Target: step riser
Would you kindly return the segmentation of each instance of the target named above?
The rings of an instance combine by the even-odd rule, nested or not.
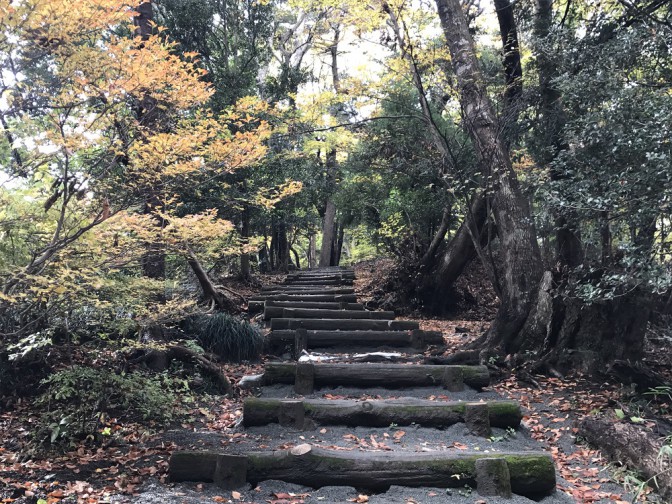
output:
[[[353,285],[353,281],[345,279],[339,279],[335,280],[307,280],[285,281],[280,285],[287,286],[332,286],[349,285]]]
[[[298,429],[311,430],[317,425],[335,425],[377,427],[388,427],[393,423],[400,426],[415,424],[425,427],[443,428],[458,423],[466,423],[469,418],[465,411],[473,405],[462,402],[413,401],[395,400],[376,400],[356,402],[343,400],[289,400],[249,398],[244,401],[243,416],[243,425],[247,427],[279,423],[284,426]],[[489,401],[484,412],[488,426],[502,428],[517,428],[522,418],[520,407],[514,401]],[[478,408],[483,403],[476,403]]]
[[[362,364],[335,364],[323,363],[316,365],[300,363],[268,363],[265,368],[263,383],[269,385],[280,383],[297,385],[297,375],[301,378],[301,370],[312,368],[313,388],[329,386],[374,387],[394,388],[417,387],[447,387],[459,389],[455,384],[460,383],[476,389],[480,389],[489,385],[490,381],[489,371],[486,366],[457,366],[378,364],[372,363]]]
[[[326,294],[330,294],[334,295],[339,294],[355,294],[354,289],[349,287],[322,288],[318,287],[290,286],[275,286],[274,288],[262,289],[261,295],[278,294],[317,294],[321,295]]]
[[[412,321],[384,320],[359,320],[337,319],[303,319],[275,318],[271,320],[271,330],[278,330],[299,329],[314,330],[343,330],[341,331],[366,330],[391,331],[398,330],[412,330],[419,329],[419,323]]]
[[[411,331],[313,331],[306,331],[307,347],[312,348],[324,348],[338,346],[377,347],[377,346],[422,348],[427,345],[440,345],[444,343],[443,335],[438,332],[417,330]],[[269,333],[269,340],[273,343],[279,344],[284,343],[294,343],[296,336],[296,330],[279,330]]]
[[[265,303],[266,307],[288,308],[307,309],[338,310],[343,310],[364,311],[365,309],[363,305],[359,303],[320,302],[292,301],[278,301],[270,300]]]
[[[290,308],[305,310],[303,309],[314,309],[323,310],[325,307],[317,306],[313,307],[307,306],[302,307],[296,305],[305,304],[312,304],[310,303],[290,303],[294,306],[270,306],[267,302],[264,309],[264,319],[269,320],[272,318],[282,318],[284,315],[283,310]],[[340,304],[333,303],[331,307],[326,307],[328,309],[332,312],[338,310],[349,314],[358,313],[365,313],[363,306],[356,304],[347,304],[342,308],[340,308]],[[348,305],[355,306],[351,309]],[[361,318],[359,317],[346,317],[349,318]],[[302,319],[306,317],[298,317]],[[360,317],[364,319],[368,317]]]
[[[476,481],[486,476],[477,472],[477,460],[497,458],[505,460],[509,470],[510,487],[515,493],[525,496],[538,496],[553,492],[556,484],[554,464],[550,456],[545,454],[513,453],[500,454],[466,453],[461,454],[348,452],[326,450],[301,444],[291,450],[270,452],[252,453],[245,455],[225,455],[212,452],[174,452],[169,463],[170,482],[194,481],[213,482],[228,490],[244,487],[248,482],[254,486],[263,481],[278,480],[318,488],[325,486],[352,486],[373,491],[386,491],[392,485],[417,487],[461,488],[467,485],[476,488]]]
[[[293,319],[322,319],[333,320],[337,319],[356,320],[393,320],[395,316],[394,312],[387,312],[340,310],[309,309],[297,308],[283,308],[279,316],[277,315],[278,311],[272,307],[266,307],[265,312],[265,319],[270,319],[274,317]]]
[[[304,282],[327,281],[348,281],[352,282],[356,278],[353,276],[344,276],[307,276],[291,277],[289,276],[285,278],[284,282]]]
[[[253,296],[249,298],[251,302],[263,302],[268,301],[272,302],[276,301],[299,302],[321,302],[338,303],[342,302],[351,303],[356,303],[356,295],[352,294],[305,294],[276,294],[278,295],[260,296]]]

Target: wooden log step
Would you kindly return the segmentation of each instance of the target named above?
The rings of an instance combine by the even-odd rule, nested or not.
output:
[[[317,319],[295,318],[273,318],[271,321],[271,330],[278,330],[296,329],[319,330],[377,330],[381,331],[400,330],[410,330],[419,329],[419,324],[414,321],[351,319]]]
[[[520,407],[515,401],[490,401],[483,403],[472,403],[459,401],[443,402],[416,399],[355,401],[351,400],[328,400],[320,399],[288,400],[250,397],[244,400],[243,413],[243,425],[247,427],[279,423],[284,426],[311,431],[316,425],[334,425],[380,427],[387,427],[393,423],[400,426],[416,424],[426,427],[445,427],[458,423],[465,423],[466,419],[474,417],[466,415],[466,411],[475,404],[480,408],[485,403],[485,408],[480,412],[485,415],[488,426],[502,428],[517,428],[522,418]],[[471,430],[472,426],[466,425]]]
[[[266,302],[282,301],[293,302],[312,302],[351,303],[355,303],[357,300],[356,295],[352,294],[320,295],[311,295],[278,294],[266,296],[253,296],[249,298],[248,306],[248,310],[253,313],[263,311]]]
[[[267,321],[271,318],[278,318],[283,316],[283,309],[288,308],[327,310],[338,310],[357,311],[364,312],[364,306],[358,303],[314,302],[270,301],[266,301],[264,307],[264,317]]]
[[[284,318],[297,319],[348,319],[355,320],[359,319],[370,320],[393,320],[395,316],[394,312],[388,311],[374,311],[352,310],[330,309],[292,308],[283,308],[280,317]],[[265,318],[270,320],[272,314],[277,312],[274,308],[267,306],[265,310]]]
[[[280,285],[287,286],[332,286],[349,285],[353,285],[353,279],[303,279],[301,280],[286,280]]]
[[[477,461],[483,459],[503,459],[508,467],[511,489],[514,493],[530,497],[537,497],[553,492],[556,485],[555,467],[549,454],[523,452],[519,453],[441,452],[420,453],[398,452],[364,452],[327,450],[304,443],[289,450],[249,453],[245,455],[229,455],[213,452],[199,452],[179,451],[172,454],[169,463],[169,477],[171,482],[195,481],[200,482],[213,482],[227,490],[238,488],[250,483],[254,486],[263,481],[278,480],[318,488],[325,486],[348,486],[375,491],[386,491],[391,486],[457,488],[467,485],[478,490],[477,481],[487,479],[477,470]],[[484,464],[478,464],[482,471]]]
[[[310,394],[316,387],[333,386],[403,388],[408,387],[444,387],[451,391],[461,391],[465,385],[478,390],[489,385],[490,377],[487,367],[481,365],[473,366],[414,365],[379,363],[352,364],[334,363],[286,363],[267,363],[263,376],[263,385],[282,384],[293,384],[298,394]]]
[[[352,280],[355,278],[354,274],[343,274],[335,273],[337,274],[303,275],[289,275],[285,277],[285,281],[299,281],[322,280],[347,279]]]
[[[421,348],[431,344],[439,345],[444,343],[443,334],[437,331],[424,331],[419,329],[410,331],[334,331],[312,330],[306,331],[306,343],[308,348],[324,348],[344,345],[369,347],[374,346],[406,347]],[[275,330],[268,335],[271,342],[295,342],[296,330]]]
[[[279,301],[302,302],[339,302],[355,303],[357,300],[355,294],[309,294],[303,293],[277,294],[265,295],[256,295],[249,298],[250,301]]]
[[[335,310],[343,310],[364,311],[365,309],[362,304],[353,302],[324,302],[302,301],[285,301],[267,300],[265,306],[267,307],[290,308],[318,309]]]
[[[331,287],[307,286],[287,286],[277,285],[272,287],[266,287],[262,288],[261,295],[278,294],[330,294],[334,295],[341,294],[355,294],[353,287],[337,287],[329,288]]]

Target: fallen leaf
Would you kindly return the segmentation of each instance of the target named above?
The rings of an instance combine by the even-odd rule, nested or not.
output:
[[[236,491],[232,491],[231,496],[232,494],[232,498],[236,500],[240,500],[241,499],[241,495],[240,493]]]

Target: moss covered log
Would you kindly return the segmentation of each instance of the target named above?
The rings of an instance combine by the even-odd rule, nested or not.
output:
[[[325,450],[306,444],[286,450],[272,452],[248,453],[244,457],[209,453],[175,452],[170,459],[169,473],[171,481],[203,481],[214,482],[227,489],[241,487],[247,482],[254,484],[268,480],[279,480],[317,488],[334,485],[342,485],[375,491],[386,491],[392,484],[413,487],[438,487],[442,488],[470,486],[476,487],[476,461],[483,458],[500,458],[505,460],[509,469],[511,488],[514,493],[530,497],[537,497],[554,492],[556,483],[555,468],[551,457],[546,454],[516,453],[491,454],[467,452],[444,452],[422,453],[394,452],[350,452]]]
[[[314,365],[314,382],[316,387],[325,386],[343,386],[366,387],[375,386],[399,388],[418,386],[442,386],[446,370],[452,368],[459,368],[462,373],[464,384],[477,390],[489,385],[490,379],[489,372],[486,366],[452,366],[430,365],[381,364],[376,363],[356,364],[335,364],[323,363]],[[296,363],[268,363],[265,368],[264,379],[264,384],[269,385],[277,383],[294,384],[296,372]]]
[[[298,429],[311,428],[312,424],[381,427],[386,427],[393,423],[400,425],[417,424],[426,427],[444,427],[465,421],[465,412],[466,402],[456,401],[445,402],[414,399],[392,400],[372,400],[356,402],[345,400],[289,400],[258,398],[250,397],[245,400],[243,411],[243,423],[246,427],[264,425],[271,423],[282,423],[283,408],[300,403],[306,423],[302,417],[289,425]],[[486,403],[491,426],[503,428],[518,428],[522,417],[519,405],[512,401],[490,401]]]

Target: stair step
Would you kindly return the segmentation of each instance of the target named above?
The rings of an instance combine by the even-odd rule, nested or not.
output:
[[[418,329],[409,331],[340,331],[306,330],[307,348],[324,348],[344,345],[370,347],[380,346],[421,348],[429,344],[439,345],[444,343],[443,334],[437,331],[423,331]],[[274,330],[269,335],[270,342],[294,342],[296,337],[295,330]]]
[[[280,285],[287,286],[330,286],[334,285],[336,286],[343,285],[353,285],[353,279],[338,279],[308,279],[286,280]]]
[[[263,310],[263,303],[266,301],[308,302],[322,302],[339,303],[343,302],[352,303],[356,303],[356,295],[352,294],[283,294],[261,295],[256,295],[249,298],[250,303],[262,303],[261,307]]]
[[[276,286],[262,288],[261,295],[267,295],[271,293],[280,294],[330,294],[334,295],[339,294],[354,294],[355,292],[352,287],[332,287],[324,286],[326,287],[314,286],[294,286],[274,285]]]
[[[353,310],[331,309],[297,308],[282,308],[280,316],[276,315],[277,311],[274,307],[268,305],[265,309],[265,319],[270,319],[274,317],[294,319],[344,319],[355,320],[359,319],[368,320],[393,320],[395,316],[394,312],[388,311],[375,311]]]
[[[443,387],[453,391],[462,390],[464,385],[478,390],[489,385],[490,377],[487,367],[482,365],[470,366],[417,365],[378,363],[351,364],[335,363],[319,363],[266,363],[262,381],[263,385],[282,384],[293,384],[298,394],[309,394],[316,388],[327,386],[375,387],[393,388],[416,387]]]
[[[318,488],[325,486],[352,486],[373,491],[385,491],[392,485],[419,487],[459,488],[466,485],[478,489],[477,482],[490,481],[492,476],[483,472],[487,465],[476,463],[480,460],[500,459],[505,460],[510,489],[515,493],[525,496],[536,497],[551,493],[556,487],[555,467],[550,455],[541,453],[515,452],[508,453],[452,452],[413,453],[405,452],[361,452],[328,450],[306,444],[287,450],[230,455],[213,452],[201,452],[179,451],[172,454],[169,463],[170,482],[194,481],[201,482],[213,482],[228,490],[240,488],[250,483],[254,486],[263,481],[278,480]]]
[[[364,312],[364,306],[358,303],[314,302],[302,302],[280,301],[266,301],[264,308],[264,318],[267,320],[271,318],[279,318],[283,316],[283,309],[288,308],[327,310],[355,311]]]
[[[520,407],[515,401],[493,401],[472,403],[461,401],[444,402],[415,399],[368,400],[364,401],[315,399],[289,400],[250,397],[244,400],[243,415],[243,423],[245,427],[266,425],[272,423],[279,423],[284,426],[311,431],[316,425],[335,425],[375,427],[387,427],[393,423],[400,426],[415,424],[425,427],[445,427],[458,423],[467,423],[473,418],[480,419],[480,415],[485,415],[485,423],[489,432],[489,427],[507,428],[517,428],[522,418]],[[479,425],[474,426],[466,425],[473,433],[478,435]],[[471,407],[470,414],[466,413]]]
[[[419,324],[415,321],[350,319],[318,319],[296,318],[273,318],[271,321],[271,330],[299,329],[316,330],[373,330],[386,331],[393,330],[410,330],[419,329]]]
[[[301,281],[324,280],[338,280],[345,279],[354,280],[355,277],[354,274],[350,275],[346,274],[333,274],[311,275],[291,275],[291,274],[285,277],[285,281]]]

